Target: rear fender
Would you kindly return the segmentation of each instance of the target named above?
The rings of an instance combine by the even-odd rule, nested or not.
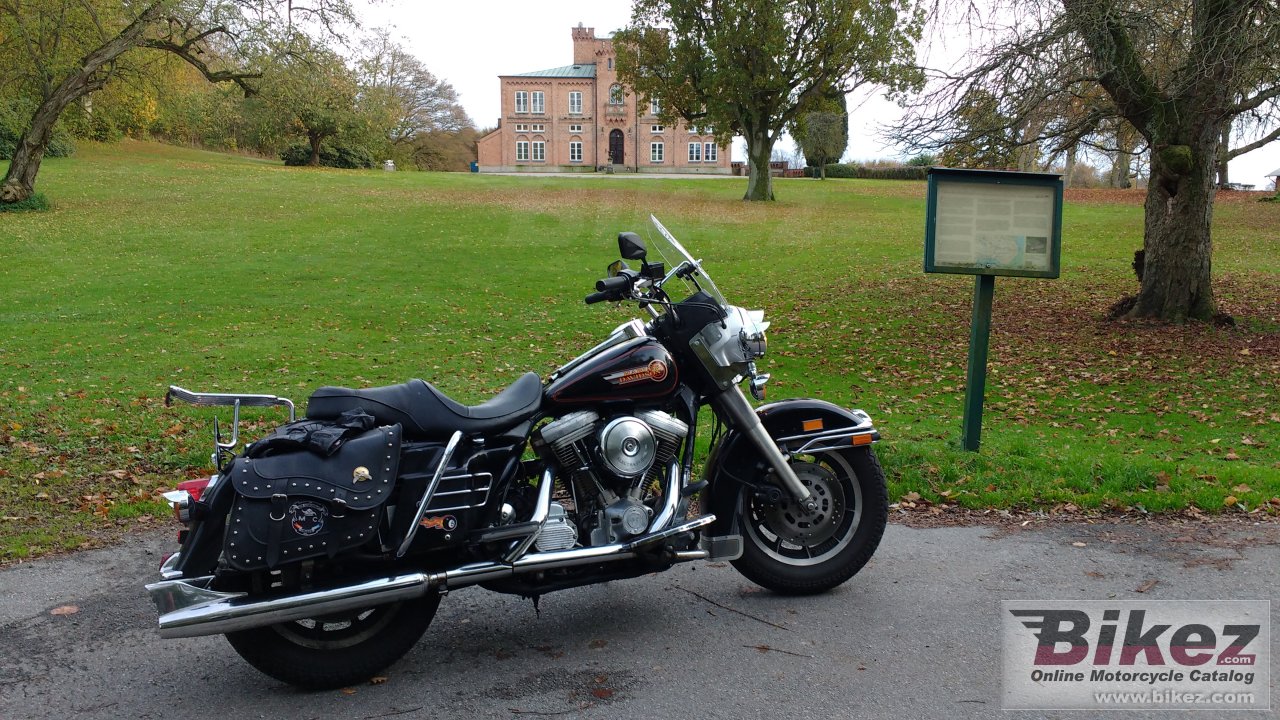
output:
[[[758,407],[756,412],[765,428],[785,455],[799,454],[867,445],[880,439],[870,417],[861,410],[850,410],[826,401],[813,399],[790,399]],[[708,482],[707,511],[715,514],[717,518],[705,534],[711,537],[737,535],[737,504],[740,490],[744,487],[759,487],[765,484],[769,465],[743,433],[730,429],[710,452],[704,477]]]

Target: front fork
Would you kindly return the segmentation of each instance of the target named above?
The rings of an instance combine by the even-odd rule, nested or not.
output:
[[[817,506],[815,499],[807,488],[799,479],[783,454],[765,428],[744,394],[738,385],[733,385],[711,400],[712,407],[733,427],[750,439],[782,481],[783,485],[806,510],[815,510]]]

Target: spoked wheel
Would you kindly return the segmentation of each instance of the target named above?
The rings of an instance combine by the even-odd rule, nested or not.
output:
[[[365,681],[403,656],[418,640],[432,621],[440,601],[440,595],[431,592],[424,598],[230,633],[225,636],[238,654],[260,671],[283,682],[309,689],[325,689],[341,687]]]
[[[792,461],[792,467],[818,503],[814,510],[806,510],[787,493],[775,502],[744,489],[740,504],[740,521],[743,537],[743,555],[732,564],[747,578],[764,587],[784,594],[811,594],[826,591],[848,580],[866,564],[879,544],[887,519],[887,495],[883,471],[869,447],[820,453],[808,461]]]

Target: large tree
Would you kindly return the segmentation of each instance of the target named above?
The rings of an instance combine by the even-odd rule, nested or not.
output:
[[[634,0],[631,23],[615,36],[619,76],[641,96],[659,99],[664,121],[669,123],[678,118],[695,125],[712,127],[719,143],[727,144],[735,134],[745,137],[750,175],[744,200],[773,200],[769,163],[774,144],[790,121],[805,108],[808,102],[834,88],[846,92],[866,83],[878,83],[896,91],[913,85],[914,41],[919,38],[920,18],[907,0]]]
[[[153,0],[141,2],[126,0],[0,0],[0,40],[21,49],[22,71],[30,78],[26,85],[34,97],[36,108],[18,143],[0,189],[0,202],[15,203],[31,196],[44,154],[57,120],[69,106],[105,86],[116,74],[122,58],[133,51],[150,50],[172,53],[197,69],[208,81],[237,83],[247,94],[254,91],[253,81],[260,76],[260,60],[268,54],[266,46],[309,28],[328,33],[353,20],[347,0],[310,0],[306,5],[289,0]]]
[[[370,42],[368,51],[358,64],[362,92],[370,106],[380,106],[387,117],[388,141],[394,145],[410,145],[418,135],[437,132],[456,133],[472,126],[453,86],[435,75],[419,60],[404,48],[393,41],[385,31],[379,31]]]
[[[1135,147],[1114,141],[1118,121],[1129,124],[1140,137],[1151,158],[1145,209],[1144,264],[1140,291],[1128,315],[1175,322],[1212,318],[1216,309],[1211,283],[1211,224],[1217,163],[1260,147],[1280,136],[1280,3],[1262,0],[993,0],[994,19],[986,28],[1000,27],[999,36],[969,56],[977,60],[967,70],[936,75],[930,92],[916,107],[899,135],[918,147],[928,147],[950,123],[950,115],[970,88],[980,88],[998,98],[1002,116],[1018,126],[1049,103],[1074,110],[1056,114],[1035,140],[1053,138],[1060,149],[1102,132],[1127,156]],[[1246,145],[1233,149],[1222,145],[1227,129],[1242,116],[1271,127]]]

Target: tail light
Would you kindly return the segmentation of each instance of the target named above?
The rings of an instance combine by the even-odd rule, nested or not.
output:
[[[198,502],[201,496],[213,479],[212,477],[206,477],[182,482],[177,485],[177,490],[187,492],[191,500]]]
[[[164,497],[171,502],[176,518],[185,525],[191,522],[191,504],[199,501],[202,495],[211,483],[215,481],[217,476],[212,477],[190,480],[179,483],[174,491],[164,493]]]

